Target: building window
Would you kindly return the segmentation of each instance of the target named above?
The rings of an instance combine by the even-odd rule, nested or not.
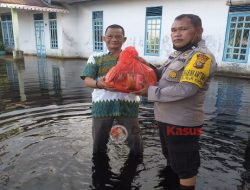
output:
[[[160,49],[160,43],[161,29],[162,11],[162,7],[160,6],[158,7],[150,7],[146,8],[146,15],[145,34],[145,55],[159,55]]]
[[[228,20],[227,23],[227,27],[226,38],[224,48],[223,61],[236,62],[241,63],[245,63],[248,61],[249,43],[250,20],[250,13],[246,11],[250,11],[250,7],[249,5],[245,5],[243,6],[231,6],[229,10]]]
[[[34,14],[34,20],[43,20],[43,13],[36,13],[38,14]]]
[[[92,19],[93,35],[93,50],[96,51],[102,51],[103,49],[103,43],[102,39],[103,31],[103,11],[94,11],[92,15]]]
[[[3,39],[3,44],[4,42],[5,47],[10,48],[14,48],[14,43],[13,28],[11,15],[1,15],[1,23]]]
[[[50,41],[51,49],[57,49],[58,47],[58,43],[57,30],[57,26],[56,13],[49,13],[49,20],[50,36]]]
[[[51,0],[42,0],[44,1],[48,4],[51,4]]]

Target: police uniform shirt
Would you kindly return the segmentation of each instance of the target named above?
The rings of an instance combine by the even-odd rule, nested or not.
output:
[[[202,125],[204,120],[203,106],[205,97],[205,92],[208,87],[208,82],[215,71],[217,66],[215,59],[211,52],[207,48],[203,39],[198,44],[198,46],[184,52],[176,51],[170,55],[165,65],[159,69],[161,73],[161,77],[157,86],[150,86],[148,90],[148,101],[155,101],[154,108],[155,116],[156,120],[165,123],[182,126],[189,126],[189,127]]]

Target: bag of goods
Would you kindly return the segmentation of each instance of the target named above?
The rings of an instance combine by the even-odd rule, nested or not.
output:
[[[138,57],[138,53],[134,47],[130,46],[126,48],[120,54],[119,59],[117,65],[110,69],[110,70],[106,75],[104,78],[104,81],[107,86],[116,89],[117,91],[126,92],[130,92],[137,91],[142,89],[146,86],[149,85],[153,85],[157,82],[157,78],[155,73],[153,69],[139,61],[139,60],[135,58]]]

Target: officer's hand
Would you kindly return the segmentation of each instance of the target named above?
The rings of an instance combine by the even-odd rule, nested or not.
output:
[[[148,90],[149,86],[148,85],[146,86],[142,89],[138,91],[131,92],[129,93],[137,95],[142,96],[147,96],[148,94]]]
[[[134,56],[135,59],[148,66],[151,64],[149,63],[143,58],[139,56]]]

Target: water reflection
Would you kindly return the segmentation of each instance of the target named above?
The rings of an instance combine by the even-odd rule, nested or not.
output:
[[[10,83],[11,90],[16,91],[18,88],[18,80],[17,73],[16,69],[15,64],[14,62],[7,62],[5,66],[6,66],[7,77]]]
[[[179,179],[178,175],[175,174],[172,169],[168,166],[166,166],[166,167],[159,171],[159,180],[160,178],[159,184],[154,188],[161,188],[162,186],[162,189],[171,190],[179,190]]]
[[[21,101],[26,101],[26,98],[24,84],[24,77],[25,65],[23,61],[17,61],[19,62],[15,62],[15,65],[17,69],[18,77],[19,90],[20,96]]]
[[[91,90],[85,87],[79,77],[85,61],[81,60],[38,59],[34,57],[25,57],[25,63],[0,62],[0,189],[7,190],[18,189],[22,190],[33,189],[71,190],[78,189],[124,189],[159,190],[175,188],[175,176],[166,165],[166,161],[161,152],[161,146],[157,128],[152,127],[155,123],[153,113],[153,104],[144,101],[140,107],[139,119],[144,142],[144,156],[143,161],[134,160],[127,156],[129,151],[125,144],[119,145],[109,142],[108,147],[108,154],[101,156],[96,159],[92,158],[91,115]],[[205,124],[203,129],[204,133],[201,137],[201,167],[199,171],[197,186],[197,190],[248,190],[250,185],[250,101],[250,80],[215,77],[212,81],[206,97],[205,106]]]
[[[60,72],[60,68],[56,66],[53,66],[52,70],[53,76],[53,87],[56,95],[59,95],[61,92],[61,81]]]
[[[228,78],[226,80],[227,85],[224,84],[226,83],[221,81],[221,82],[217,84],[217,92],[215,98],[214,107],[212,117],[209,118],[210,123],[212,120],[213,122],[214,127],[216,124],[216,130],[210,131],[210,133],[214,133],[214,135],[219,134],[219,135],[223,135],[222,137],[223,139],[227,139],[233,137],[236,129],[237,129],[237,116],[239,115],[239,111],[242,105],[241,106],[241,102],[244,86],[238,79]],[[210,104],[209,100],[207,103]]]
[[[202,166],[200,170],[198,185],[199,189],[206,189],[202,183],[209,184],[211,190],[220,187],[224,187],[224,189],[236,189],[242,183],[239,176],[244,170],[242,167],[244,155],[245,145],[244,147],[247,137],[246,132],[249,131],[250,127],[249,112],[241,112],[248,103],[244,100],[250,95],[245,93],[249,91],[249,80],[244,80],[229,78],[217,77],[212,83],[207,95],[205,107],[206,113],[206,118],[205,125],[203,129],[204,134],[201,137],[201,148]],[[223,177],[219,177],[223,172]],[[232,186],[236,184],[236,188]]]
[[[250,188],[250,136],[249,134],[247,146],[245,152],[243,166],[245,168],[245,172],[242,173],[242,184],[241,186],[242,190],[249,190]]]
[[[132,183],[136,175],[136,173],[138,165],[142,163],[142,158],[136,157],[129,155],[123,166],[120,170],[119,174],[112,172],[112,169],[109,163],[111,161],[110,160],[107,154],[99,154],[92,157],[93,164],[92,173],[92,184],[89,188],[97,190],[116,189],[120,189],[129,190],[133,188],[134,189],[139,189],[139,187],[133,186]]]
[[[24,73],[25,67],[24,62],[12,62],[8,61],[0,65],[0,73],[1,71],[0,78],[0,97],[7,102],[10,101],[12,96],[15,100],[16,99],[20,98],[20,101],[26,101],[26,98],[24,84]],[[3,104],[1,100],[0,105],[0,111],[2,110],[4,105]]]
[[[232,78],[228,78],[227,81],[227,85],[223,84],[225,83],[220,83],[218,87],[217,97],[216,101],[217,115],[224,114],[222,113],[236,116],[241,106],[241,100],[244,87],[242,83]]]
[[[39,81],[39,85],[41,92],[41,93],[46,94],[48,94],[49,90],[49,79],[48,74],[49,76],[48,69],[46,59],[46,58],[39,57],[37,62],[38,66],[38,73]]]
[[[0,112],[7,109],[8,110],[32,106],[32,104],[37,104],[38,100],[40,101],[40,105],[47,105],[52,103],[60,104],[64,102],[85,102],[90,100],[90,89],[85,88],[82,82],[79,78],[80,73],[83,62],[82,60],[67,61],[52,59],[29,57],[25,57],[25,62],[13,62],[9,61],[0,63],[1,81],[0,91],[3,101],[0,101]],[[1,103],[5,100],[5,104]]]
[[[217,116],[212,119],[218,124],[217,131],[217,132],[226,134],[229,137],[233,135],[237,127],[237,124],[235,123],[237,118],[238,112],[241,106],[241,100],[244,87],[243,88],[243,83],[239,83],[237,82],[233,79],[227,79],[227,85],[224,85],[224,83],[219,84],[218,89],[216,105],[216,115]],[[225,131],[225,126],[227,130],[227,134]]]

